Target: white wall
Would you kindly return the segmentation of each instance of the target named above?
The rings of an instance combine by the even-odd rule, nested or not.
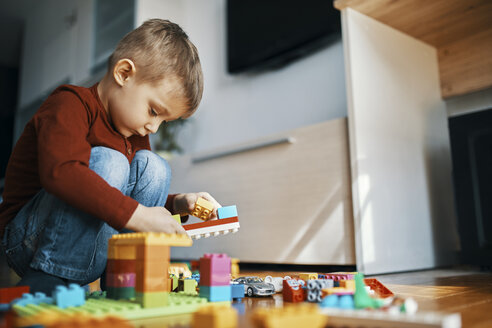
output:
[[[418,40],[351,9],[345,9],[343,13],[343,27],[347,69],[348,112],[352,173],[352,184],[358,270],[368,274],[421,269],[452,264],[458,247],[451,181],[451,163],[445,104],[441,98],[436,49]]]
[[[346,116],[346,103],[343,55],[343,49],[341,41],[283,69],[259,74],[229,75],[226,71],[226,0],[167,0],[163,1],[143,0],[138,3],[137,24],[151,17],[169,18],[181,25],[198,48],[205,77],[205,89],[202,102],[197,112],[177,137],[186,152],[196,152],[224,146],[323,121]]]
[[[280,70],[258,74],[229,75],[226,71],[226,0],[136,0],[136,26],[148,18],[157,17],[169,19],[181,25],[199,49],[205,78],[205,90],[201,106],[179,135],[178,140],[186,152],[196,152],[249,140],[279,132],[332,119],[346,116],[345,84],[343,66],[343,53],[341,40],[333,45]],[[92,26],[93,1],[79,0],[46,0],[41,4],[36,1],[26,18],[26,32],[23,42],[19,109],[23,108],[52,90],[59,84],[68,80],[73,83],[84,84],[95,82],[89,77],[93,35]],[[67,21],[73,13],[77,13],[77,21],[72,27]],[[23,119],[18,119],[20,128],[32,114],[26,112]]]
[[[22,108],[32,102],[43,93],[50,92],[60,84],[70,78],[72,68],[75,64],[74,52],[75,32],[74,26],[68,23],[67,19],[73,14],[76,7],[76,0],[65,1],[47,0],[42,2],[34,2],[26,18],[26,23],[22,49],[21,70],[21,79],[18,108]]]

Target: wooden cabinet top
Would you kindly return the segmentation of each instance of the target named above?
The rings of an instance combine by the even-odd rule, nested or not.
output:
[[[492,29],[492,1],[487,0],[371,0],[336,0],[333,5],[340,10],[349,7],[403,32],[438,48],[454,41],[468,37],[486,29]]]
[[[460,95],[492,87],[492,0],[334,0],[334,7],[340,10],[351,8],[382,23],[435,47],[438,55],[441,87],[441,93],[444,98]]]

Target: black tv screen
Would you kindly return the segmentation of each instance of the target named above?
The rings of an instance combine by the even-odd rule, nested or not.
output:
[[[294,60],[322,48],[339,39],[341,34],[340,12],[333,7],[333,0],[227,0],[227,36],[228,72],[233,73],[239,73],[249,71],[257,71],[282,67]]]

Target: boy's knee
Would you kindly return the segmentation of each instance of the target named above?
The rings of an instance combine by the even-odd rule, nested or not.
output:
[[[120,152],[106,147],[99,146],[92,148],[91,153],[89,168],[94,171],[112,186],[120,189],[127,184],[130,170],[128,159]]]
[[[139,150],[135,155],[134,161],[142,162],[144,164],[144,168],[145,174],[150,174],[157,178],[165,179],[169,179],[171,175],[171,170],[170,166],[167,161],[158,155],[150,151],[146,150]]]

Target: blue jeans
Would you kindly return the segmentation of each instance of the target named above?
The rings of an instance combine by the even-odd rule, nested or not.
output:
[[[103,221],[71,206],[42,189],[26,204],[6,227],[2,243],[9,264],[21,278],[29,267],[84,285],[98,279],[106,268],[108,239],[119,232]],[[89,167],[111,185],[145,206],[164,206],[167,198],[171,176],[169,164],[162,158],[148,150],[139,150],[130,164],[125,156],[119,152],[105,147],[94,147],[91,152]]]

